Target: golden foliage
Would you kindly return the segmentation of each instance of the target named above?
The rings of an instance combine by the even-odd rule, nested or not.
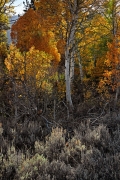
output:
[[[0,57],[5,57],[7,53],[7,47],[5,42],[1,42],[0,45]]]
[[[42,87],[42,89],[49,89],[51,88],[51,84],[48,81],[49,77],[49,73],[50,63],[52,59],[52,56],[42,51],[37,50],[33,47],[30,48],[28,52],[21,53],[19,50],[15,45],[11,44],[10,47],[9,52],[6,59],[5,58],[5,63],[6,67],[8,70],[9,75],[16,78],[27,81],[27,83],[31,85],[32,86],[38,87]]]

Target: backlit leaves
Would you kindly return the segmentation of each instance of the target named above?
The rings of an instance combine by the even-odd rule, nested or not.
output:
[[[29,9],[24,15],[20,17],[18,21],[12,26],[12,30],[11,35],[13,41],[16,45],[22,51],[27,51],[33,46],[40,51],[43,51],[52,55],[52,61],[53,59],[55,63],[58,63],[60,60],[60,55],[57,50],[55,38],[53,32],[48,29],[44,28],[44,22],[41,22],[41,18],[39,14],[35,11],[33,9]]]
[[[16,47],[16,46],[12,44],[10,47],[9,52],[6,59],[5,60],[5,64],[8,70],[8,72],[10,76],[15,78],[20,79],[23,81],[25,81],[32,86],[35,86],[37,87],[44,86],[42,87],[46,86],[41,84],[45,84],[46,80],[49,79],[48,77],[50,65],[51,59],[52,61],[52,56],[42,51],[37,50],[33,47],[31,47],[29,51],[21,53]]]

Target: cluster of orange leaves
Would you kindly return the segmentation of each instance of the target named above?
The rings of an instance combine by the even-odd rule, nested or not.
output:
[[[112,42],[113,43],[108,43],[108,49],[109,49],[107,53],[105,61],[106,69],[104,71],[104,78],[101,79],[99,85],[100,88],[104,88],[106,85],[111,86],[111,87],[114,92],[119,85],[120,87],[120,50],[117,42],[115,38]]]
[[[57,47],[57,43],[55,40],[54,34],[49,28],[45,28],[44,25],[42,18],[38,12],[30,8],[24,15],[19,18],[17,22],[16,21],[12,27],[11,36],[13,41],[19,49],[23,52],[23,51],[27,51],[33,46],[40,51],[45,51],[43,52],[51,54],[53,58],[52,59],[56,65],[60,60],[60,54],[58,51]]]

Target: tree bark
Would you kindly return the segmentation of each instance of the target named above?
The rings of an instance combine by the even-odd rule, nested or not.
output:
[[[73,107],[73,104],[71,95],[72,87],[72,82],[74,78],[74,55],[75,47],[74,49],[75,41],[76,24],[78,18],[77,9],[77,0],[74,0],[74,2],[71,6],[69,3],[70,11],[72,16],[71,21],[69,24],[69,28],[67,34],[66,46],[65,57],[65,73],[66,89],[66,99],[68,106],[72,111]]]

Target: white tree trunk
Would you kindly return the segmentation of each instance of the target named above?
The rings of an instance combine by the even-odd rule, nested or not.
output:
[[[68,48],[66,48],[65,57],[65,74],[66,88],[66,100],[69,106],[72,107],[73,107],[73,105],[71,95],[71,86],[70,71],[70,61],[69,52]]]
[[[68,38],[66,47],[65,56],[65,72],[66,88],[66,99],[68,104],[71,109],[73,108],[73,105],[71,95],[71,86],[74,75],[74,56],[71,56],[75,53],[74,52],[70,52],[70,51],[72,49],[73,41],[74,41],[75,29],[75,24],[74,27],[71,28],[71,31]],[[72,48],[70,49],[70,46]]]
[[[74,79],[74,49],[71,54],[70,65],[70,76],[71,84]]]
[[[66,89],[66,100],[68,105],[70,109],[73,109],[73,105],[71,95],[71,88],[72,82],[74,78],[74,56],[75,46],[74,48],[75,43],[75,39],[76,23],[78,18],[77,9],[77,0],[74,0],[74,2],[71,7],[70,1],[69,3],[70,11],[72,15],[72,18],[70,23],[69,24],[69,28],[67,34],[67,39],[65,55],[65,73]]]

